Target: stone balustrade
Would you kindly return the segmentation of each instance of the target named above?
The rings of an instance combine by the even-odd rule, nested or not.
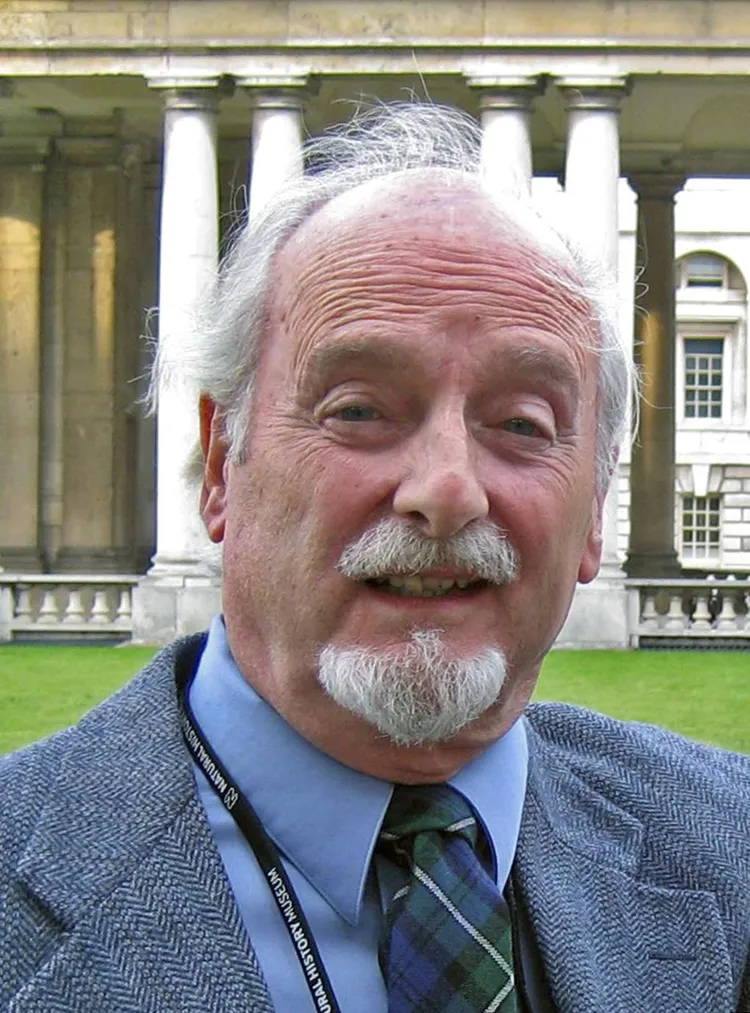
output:
[[[111,642],[129,640],[132,633],[132,592],[138,581],[137,575],[49,575],[0,573],[0,640],[27,641],[55,641],[78,640]]]
[[[137,575],[44,575],[0,573],[0,641],[123,641],[131,639],[133,590],[139,579]],[[750,648],[750,578],[710,577],[703,579],[628,579],[626,583],[629,597],[629,639],[631,647],[695,647]]]
[[[629,619],[630,643],[632,647],[686,647],[709,646],[750,649],[750,578],[720,577],[709,576],[703,579],[630,579],[626,581],[629,593]]]

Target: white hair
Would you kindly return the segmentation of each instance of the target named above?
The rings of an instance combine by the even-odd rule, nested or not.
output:
[[[330,645],[324,647],[319,656],[318,679],[322,687],[338,704],[367,721],[397,745],[415,746],[449,740],[496,702],[506,679],[507,666],[504,654],[496,648],[486,648],[473,657],[462,659],[450,657],[444,645],[440,630],[414,630],[409,641],[402,649],[376,650],[365,648],[341,648]]]
[[[483,174],[480,156],[481,128],[475,120],[457,109],[425,103],[384,104],[357,114],[349,123],[306,144],[304,175],[290,180],[238,234],[221,267],[214,290],[208,294],[194,333],[184,335],[179,348],[158,347],[151,388],[152,404],[160,384],[176,375],[192,395],[207,393],[222,411],[231,458],[240,462],[245,454],[250,421],[254,380],[266,322],[275,256],[299,225],[329,201],[367,182],[416,170],[446,170],[446,182],[477,187],[504,217],[542,256],[544,273],[552,282],[573,293],[589,307],[594,347],[599,359],[596,477],[598,491],[605,491],[616,462],[617,451],[626,430],[630,387],[634,376],[632,358],[619,339],[613,279],[606,279],[602,269],[589,259],[566,228],[554,226],[534,209],[530,198],[519,191],[499,192],[494,182]]]

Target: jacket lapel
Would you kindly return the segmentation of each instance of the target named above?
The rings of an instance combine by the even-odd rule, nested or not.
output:
[[[271,1005],[195,789],[193,773],[179,730],[174,674],[177,650],[180,664],[194,665],[204,642],[196,638],[162,654],[133,683],[82,721],[75,730],[57,786],[42,812],[19,866],[19,876],[38,901],[43,915],[61,927],[58,946],[37,973],[14,998],[10,1008],[16,1013],[102,1013],[125,1013],[133,1010],[188,1013],[254,1011],[270,1013]]]
[[[682,1013],[726,1013],[732,992],[730,960],[718,906],[713,893],[653,886],[640,872],[645,830],[640,822],[587,785],[559,761],[554,750],[528,725],[530,754],[529,781],[515,868],[515,873],[544,963],[548,986],[555,1008],[565,1013],[661,1013],[665,1010],[678,1010]]]

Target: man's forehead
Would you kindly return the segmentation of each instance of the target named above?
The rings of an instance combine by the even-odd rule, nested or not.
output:
[[[366,243],[367,227],[397,227],[402,235],[406,230],[414,239],[434,237],[457,246],[494,243],[505,248],[514,247],[537,263],[550,264],[569,273],[573,270],[571,256],[557,233],[538,217],[529,205],[511,196],[500,199],[483,188],[480,179],[454,170],[432,168],[404,171],[364,182],[329,200],[301,224],[282,249],[280,263],[287,264],[301,257],[315,255],[315,251],[339,237],[357,233]]]

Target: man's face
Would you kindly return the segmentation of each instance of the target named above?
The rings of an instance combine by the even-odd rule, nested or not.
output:
[[[257,380],[250,435],[242,465],[228,462],[210,402],[203,405],[203,427],[209,450],[203,499],[205,521],[212,539],[224,541],[224,613],[232,651],[245,676],[302,734],[342,761],[388,779],[441,779],[507,729],[526,705],[542,662],[566,615],[576,581],[595,577],[600,555],[599,516],[594,487],[597,362],[585,309],[577,298],[545,277],[543,256],[496,222],[478,196],[428,186],[374,200],[354,218],[328,206],[303,225],[280,253]],[[505,653],[508,675],[498,703],[443,747],[399,749],[325,695],[315,674],[322,648],[398,653],[418,631],[440,630],[443,649],[451,659],[473,658],[492,648]],[[510,583],[471,582],[472,574],[457,566],[430,567],[425,575],[447,582],[427,597],[419,581],[401,587],[346,577],[338,567],[346,549],[384,520],[395,520],[437,541],[490,522],[506,534],[519,568]]]

